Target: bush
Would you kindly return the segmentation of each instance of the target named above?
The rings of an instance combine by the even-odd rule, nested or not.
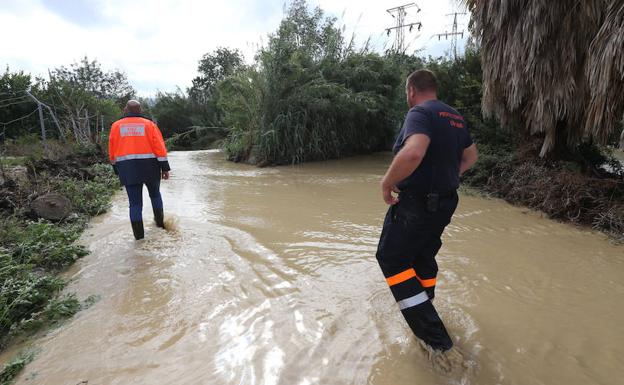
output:
[[[10,262],[17,265],[29,265],[51,271],[58,271],[68,266],[81,257],[87,254],[86,248],[74,244],[80,235],[81,227],[77,225],[58,226],[47,222],[31,222],[23,226],[16,221],[8,219],[0,228],[0,239],[10,257]]]
[[[5,365],[0,373],[0,385],[10,385],[13,381],[16,376],[22,371],[25,366],[31,362],[34,358],[34,353],[30,352],[22,353],[10,362]]]
[[[260,164],[286,164],[340,157],[383,150],[399,123],[392,108],[396,89],[402,81],[394,63],[364,49],[358,52],[351,45],[346,44],[335,19],[325,17],[320,9],[309,10],[305,1],[296,0],[291,5],[277,32],[269,38],[268,46],[259,51],[255,68],[247,69],[224,80],[219,87],[219,105],[225,113],[225,121],[230,131],[224,146],[229,159]]]
[[[58,226],[45,222],[31,222],[23,226],[15,219],[6,219],[0,226],[0,242],[3,246],[0,250],[0,339],[6,336],[8,332],[22,322],[33,318],[48,305],[48,301],[56,296],[65,285],[65,281],[53,274],[70,265],[77,259],[87,254],[86,248],[73,244],[79,236],[80,230],[79,226]]]
[[[15,200],[19,205],[17,210],[6,212],[9,216],[0,223],[0,322],[0,351],[9,336],[31,331],[74,314],[81,306],[74,296],[57,297],[65,285],[65,281],[55,275],[88,253],[85,248],[75,243],[84,227],[86,218],[101,213],[108,208],[111,195],[119,186],[119,181],[108,164],[85,165],[102,157],[94,147],[80,147],[72,156],[59,161],[47,159],[28,163],[33,172],[29,184],[23,186],[30,192],[23,194],[20,185],[10,185],[17,191],[5,190],[14,193],[13,197],[36,196],[33,191],[40,193],[53,190],[67,195],[76,211],[81,215],[80,220],[68,221],[55,224],[45,221],[32,221],[27,219],[26,212],[21,206],[28,207],[29,200]]]
[[[23,333],[34,332],[46,325],[56,324],[71,317],[83,308],[83,306],[73,293],[57,298],[52,298],[42,310],[31,314],[29,318],[21,320],[18,324],[14,324],[11,329],[11,334],[16,335]]]
[[[54,182],[54,189],[69,198],[72,204],[73,209],[79,213],[89,216],[96,216],[105,212],[110,208],[110,195],[119,188],[119,182],[110,165],[106,164],[97,164],[87,169],[87,173],[92,175],[92,179],[86,180],[74,178],[61,179]]]
[[[0,308],[2,311],[0,314],[0,338],[5,337],[8,332],[15,328],[23,321],[31,318],[44,309],[49,300],[58,294],[65,285],[65,282],[60,278],[47,274],[40,275],[30,272],[8,277],[2,283],[2,292],[0,295]]]

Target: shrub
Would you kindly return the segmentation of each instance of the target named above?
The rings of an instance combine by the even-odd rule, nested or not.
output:
[[[72,204],[73,209],[79,213],[90,216],[95,216],[105,212],[109,209],[111,193],[119,188],[119,182],[110,165],[104,164],[97,164],[87,169],[87,173],[92,175],[92,179],[86,180],[75,178],[71,178],[61,179],[54,181],[54,190],[68,197]]]
[[[81,227],[77,225],[58,226],[48,222],[30,222],[23,226],[15,220],[8,219],[0,227],[0,240],[4,246],[4,253],[8,254],[9,260],[5,262],[17,265],[27,265],[51,271],[58,271],[68,266],[79,258],[87,254],[86,248],[73,243],[79,238]]]
[[[327,18],[319,8],[310,10],[304,0],[295,0],[291,5],[277,32],[269,38],[268,45],[259,51],[255,68],[247,69],[224,80],[219,87],[219,105],[225,113],[225,122],[231,130],[223,146],[229,158],[238,161],[242,160],[260,164],[286,164],[340,157],[383,150],[397,127],[398,122],[392,108],[396,89],[402,81],[394,63],[364,49],[358,52],[349,44],[345,44],[343,35],[334,18]]]
[[[25,366],[31,362],[34,358],[34,352],[25,352],[20,354],[14,359],[10,362],[5,365],[0,373],[0,385],[10,385],[13,381],[16,376],[22,371]]]

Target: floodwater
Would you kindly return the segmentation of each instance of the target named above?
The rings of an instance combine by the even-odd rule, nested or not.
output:
[[[339,385],[344,384],[521,384],[623,384],[624,368],[624,247],[611,244],[603,235],[551,221],[535,213],[494,200],[463,195],[453,222],[446,231],[439,258],[440,274],[435,304],[459,347],[473,365],[470,370],[444,374],[434,369],[402,318],[373,256],[385,210],[377,185],[391,158],[386,154],[298,166],[260,169],[224,161],[221,153],[208,151],[171,153],[172,179],[162,183],[166,212],[177,216],[177,231],[168,233],[148,225],[144,242],[134,242],[127,218],[127,201],[122,192],[116,196],[111,212],[94,220],[82,240],[92,252],[66,274],[74,280],[68,289],[83,298],[97,294],[99,302],[33,343],[39,351],[34,361],[26,367],[16,384],[76,385],[143,384]]]

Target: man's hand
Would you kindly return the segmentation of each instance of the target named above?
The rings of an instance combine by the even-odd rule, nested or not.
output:
[[[396,194],[400,193],[400,191],[396,186],[387,184],[386,179],[384,178],[381,183],[382,193],[383,199],[386,204],[391,205],[398,203],[398,197],[394,196],[393,193],[397,193]]]
[[[473,144],[467,148],[463,152],[462,157],[460,165],[460,177],[468,170],[477,162],[478,158],[478,152],[475,144]]]
[[[168,180],[170,176],[169,171],[162,171],[162,179],[164,180]]]

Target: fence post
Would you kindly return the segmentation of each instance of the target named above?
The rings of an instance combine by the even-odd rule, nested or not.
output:
[[[46,135],[44,119],[42,106],[41,103],[38,103],[38,109],[40,121],[41,131],[41,135],[45,152],[46,152],[46,155],[48,151],[47,144],[47,139]]]
[[[87,132],[87,136],[89,144],[92,143],[93,143],[93,139],[92,134],[90,123],[90,119],[88,115],[88,111],[89,110],[85,109],[85,121]]]
[[[32,95],[29,91],[25,91],[26,94],[30,97],[37,103],[40,122],[41,130],[41,134],[44,150],[47,156],[48,151],[46,134],[45,127],[43,112],[42,103]]]
[[[48,105],[42,103],[40,103],[44,105],[49,112],[54,122],[57,127],[60,136],[62,141],[65,142],[67,141],[65,134],[61,128],[57,118],[56,117],[56,116],[52,110]]]

